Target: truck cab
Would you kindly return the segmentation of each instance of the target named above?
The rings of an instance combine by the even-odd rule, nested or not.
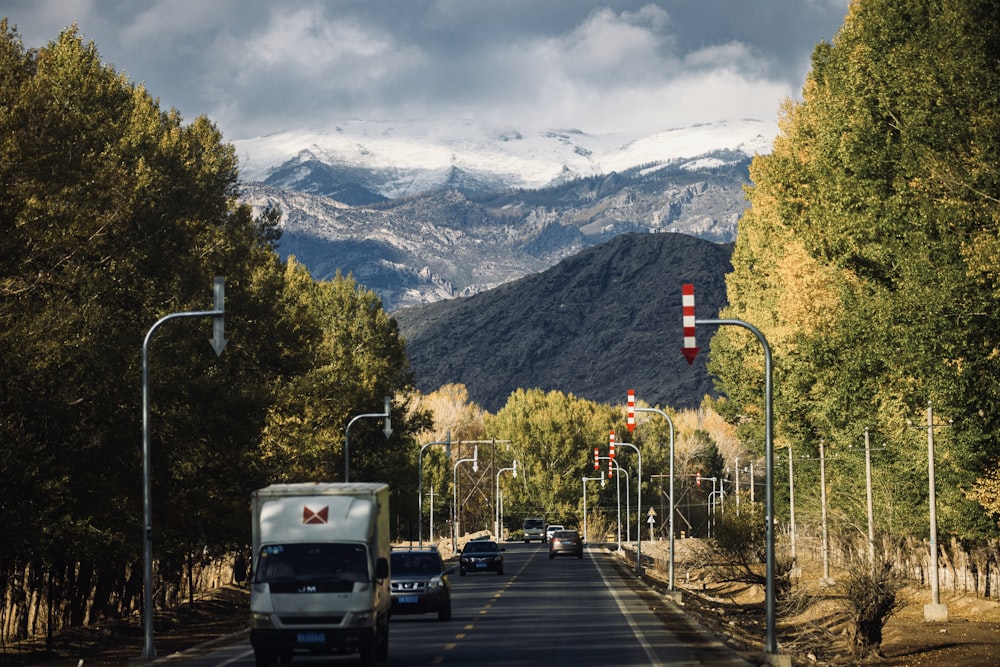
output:
[[[388,629],[391,601],[389,586],[388,486],[383,484],[279,484],[255,491],[252,498],[254,555],[251,585],[251,639],[257,667],[263,667],[278,661],[286,665],[296,653],[327,653],[358,652],[364,666],[388,658]]]
[[[545,543],[545,519],[538,517],[527,517],[523,523],[523,542],[527,543],[533,540]]]

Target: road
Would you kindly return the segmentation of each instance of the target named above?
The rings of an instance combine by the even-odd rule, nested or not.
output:
[[[453,620],[440,622],[434,615],[394,617],[391,625],[389,658],[384,667],[411,665],[494,665],[508,667],[523,665],[571,665],[575,667],[659,665],[684,666],[706,665],[735,666],[749,664],[717,642],[699,640],[678,612],[661,600],[651,604],[632,589],[628,578],[605,549],[589,547],[584,558],[562,557],[549,560],[547,545],[510,543],[505,545],[505,573],[471,573],[464,577],[452,575]],[[186,660],[173,655],[170,664],[197,667],[253,667],[253,654],[247,639]],[[330,657],[294,656],[293,665],[358,665],[357,656]],[[673,633],[667,626],[683,629]],[[659,615],[649,607],[656,605]]]

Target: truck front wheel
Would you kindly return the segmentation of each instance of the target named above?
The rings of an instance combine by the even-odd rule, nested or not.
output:
[[[376,639],[374,635],[368,639],[361,645],[359,650],[360,662],[363,667],[374,667],[375,663],[375,651]]]
[[[376,661],[384,661],[388,659],[389,649],[389,624],[387,618],[383,623],[379,624],[377,632],[375,647],[375,657]]]

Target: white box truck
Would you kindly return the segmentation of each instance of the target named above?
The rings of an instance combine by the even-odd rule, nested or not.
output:
[[[391,604],[389,569],[389,486],[381,483],[302,483],[269,485],[252,493],[252,537],[253,547],[250,638],[257,667],[263,667],[277,661],[287,664],[296,652],[327,653],[358,652],[364,666],[388,658],[388,627]]]

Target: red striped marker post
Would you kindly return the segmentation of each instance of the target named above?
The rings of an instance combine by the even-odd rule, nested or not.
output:
[[[690,365],[692,364],[699,351],[696,343],[695,334],[695,309],[694,288],[693,284],[685,283],[682,287],[682,316],[684,345],[681,352]]]
[[[627,399],[627,428],[630,433],[634,432],[635,426],[635,394],[634,390],[628,390]]]

